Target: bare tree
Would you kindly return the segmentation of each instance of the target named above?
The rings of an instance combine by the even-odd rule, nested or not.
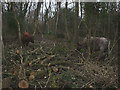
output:
[[[50,15],[51,17],[51,0],[49,3],[48,9],[45,3],[46,11],[45,17],[46,19],[46,23],[47,27],[46,25],[47,29],[46,27],[48,34],[50,31],[51,19]]]
[[[80,3],[80,8],[81,12],[80,10],[81,14],[81,20],[83,16],[82,10],[83,12],[83,6],[82,8],[83,3],[81,1]]]
[[[20,24],[16,16],[15,9],[15,4],[13,3],[11,3],[12,9],[14,16],[15,19],[17,23],[18,29],[19,42],[21,43],[21,35]]]
[[[68,29],[68,25],[67,18],[67,14],[68,4],[67,0],[66,0],[65,7],[65,27],[67,39],[70,40],[70,37]]]
[[[5,48],[3,40],[3,37],[1,36],[2,48],[2,58],[5,59]]]
[[[35,18],[35,22],[33,35],[34,36],[36,32],[38,22],[39,12],[40,14],[41,3],[43,2],[38,2],[37,7],[34,14]]]
[[[75,2],[75,14],[74,27],[74,40],[72,41],[77,42],[78,40],[78,23],[79,11],[79,3],[77,2]]]
[[[56,10],[57,14],[56,24],[55,33],[56,34],[58,27],[58,23],[59,15],[61,7],[61,2],[59,0],[57,3],[57,12]]]

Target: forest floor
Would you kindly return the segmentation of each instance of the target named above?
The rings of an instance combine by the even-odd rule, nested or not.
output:
[[[115,52],[115,50],[112,51],[110,57],[103,60],[96,60],[97,54],[97,53],[93,55],[88,59],[87,58],[87,54],[83,54],[79,51],[76,50],[75,45],[70,44],[64,40],[60,40],[50,39],[45,38],[41,40],[36,40],[35,43],[30,43],[28,47],[20,47],[18,43],[16,42],[15,41],[5,46],[5,59],[2,60],[2,68],[3,88],[9,88],[7,87],[14,88],[64,88],[113,88],[117,88],[118,82],[117,74],[118,76],[117,52]]]

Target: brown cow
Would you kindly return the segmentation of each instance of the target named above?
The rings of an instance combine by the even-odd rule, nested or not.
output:
[[[29,42],[30,42],[34,43],[34,39],[32,35],[28,32],[24,32],[22,36],[22,42],[24,46],[28,46]]]
[[[100,51],[100,55],[103,54],[101,55],[105,54],[106,51],[108,53],[110,50],[110,40],[104,37],[90,37],[90,38],[89,40],[86,36],[83,40],[83,42],[79,43],[77,43],[77,50],[79,50],[83,48],[86,49],[88,48],[88,44],[89,46],[92,53],[93,49],[95,51]],[[88,42],[89,42],[90,43],[88,43]]]

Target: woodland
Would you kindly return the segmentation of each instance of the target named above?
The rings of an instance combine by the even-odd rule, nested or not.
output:
[[[117,88],[118,86],[118,42],[119,38],[118,31],[118,26],[120,19],[120,2],[76,2],[70,1],[66,2],[67,0],[64,2],[51,1],[47,2],[46,1],[40,2],[2,2],[2,62],[2,88],[7,88],[11,89],[16,88]],[[82,42],[86,36],[100,37],[104,37],[110,39],[110,53],[105,57],[98,60],[99,52],[101,51],[96,51],[91,53],[89,49],[88,50],[83,48],[81,50],[77,50],[78,42]],[[29,42],[28,46],[24,46],[22,40],[22,36],[24,32],[29,32],[34,39],[34,43]]]

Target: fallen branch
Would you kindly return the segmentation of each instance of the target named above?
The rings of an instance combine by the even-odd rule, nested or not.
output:
[[[93,83],[94,81],[94,79],[90,81],[85,84],[81,87],[79,88],[83,88],[87,85],[89,85]]]
[[[50,79],[51,75],[51,70],[48,66],[49,74],[49,76],[44,88],[46,88],[47,85]]]

